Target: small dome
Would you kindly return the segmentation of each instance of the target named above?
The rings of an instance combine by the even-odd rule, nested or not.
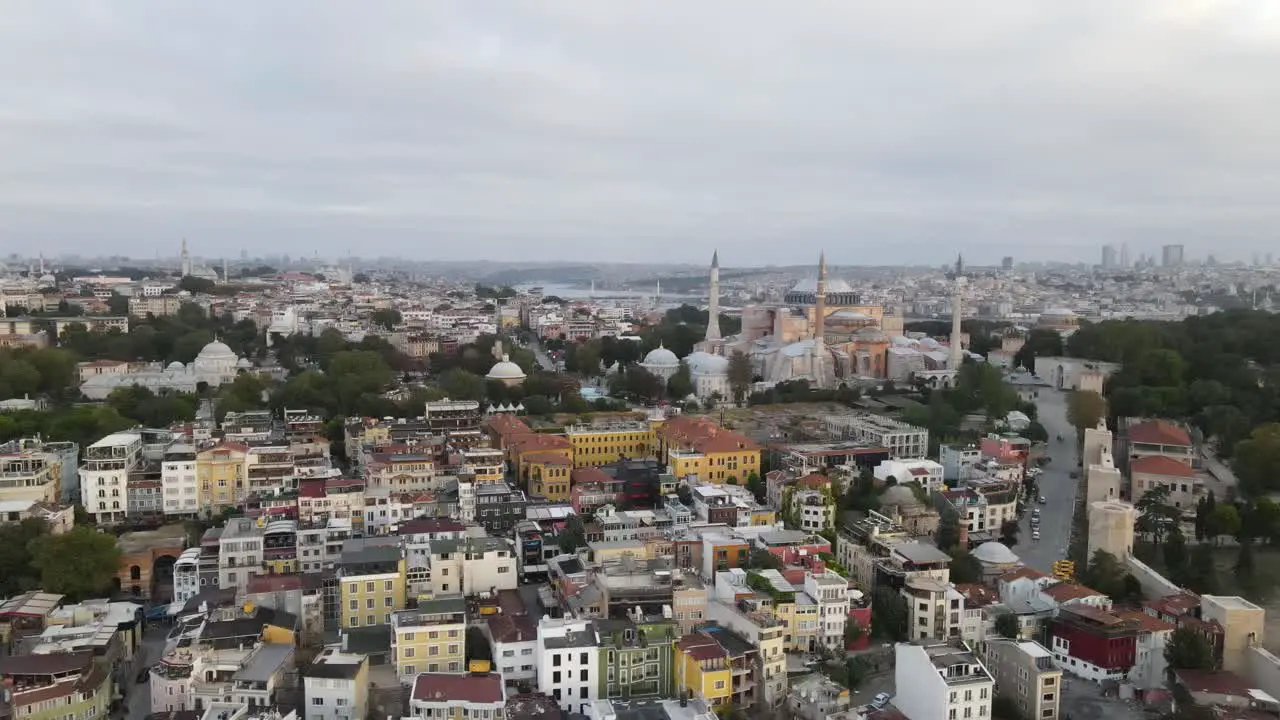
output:
[[[726,357],[699,351],[689,355],[685,360],[690,369],[691,374],[698,375],[715,375],[727,373],[729,361]]]
[[[677,367],[679,364],[679,359],[674,353],[660,344],[659,348],[654,349],[647,354],[641,364],[645,366],[662,367]]]
[[[989,541],[978,546],[973,552],[974,557],[982,563],[992,565],[1004,565],[1015,564],[1020,561],[1019,557],[1004,544],[994,541]]]
[[[167,365],[166,370],[185,370],[185,365],[178,361],[173,361]]]
[[[252,363],[246,358],[241,358],[237,363],[237,368],[248,369],[252,367]]]
[[[524,380],[526,375],[522,369],[516,363],[509,361],[509,356],[504,354],[501,361],[493,365],[486,378],[493,380]]]
[[[1077,314],[1071,309],[1058,307],[1060,308],[1051,308],[1043,311],[1042,315],[1045,316],[1070,317],[1075,317]]]
[[[889,336],[878,328],[870,327],[866,327],[853,333],[853,337],[856,341],[865,342],[889,342]]]

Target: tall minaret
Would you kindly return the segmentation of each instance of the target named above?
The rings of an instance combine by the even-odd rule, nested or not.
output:
[[[656,282],[654,301],[655,307],[659,306],[661,302],[661,287],[660,278]]]
[[[824,337],[825,315],[825,303],[827,272],[824,250],[820,254],[815,296],[815,313],[813,333],[813,364],[812,369],[815,382],[818,386],[822,386],[825,375],[822,368],[826,360]]]
[[[722,336],[719,325],[719,268],[718,250],[713,252],[713,256],[710,269],[710,279],[708,309],[709,316],[705,339],[709,341],[720,340]]]
[[[190,257],[188,249],[187,242],[184,237],[181,246],[181,273],[183,277],[191,276],[191,270],[192,270]]]
[[[229,284],[229,275],[228,262],[225,256],[223,259],[223,280],[224,284]]]
[[[958,256],[952,302],[952,324],[949,353],[949,370],[958,371],[963,361],[961,342],[962,328],[962,290],[965,280],[962,273],[963,269],[962,259]]]

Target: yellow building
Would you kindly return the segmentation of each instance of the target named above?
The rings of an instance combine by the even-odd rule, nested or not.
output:
[[[525,466],[531,459],[539,459],[548,455],[556,455],[565,459],[571,468],[573,461],[573,447],[569,440],[563,436],[543,434],[528,434],[509,439],[506,449],[507,460],[519,478],[525,478]]]
[[[612,463],[624,459],[648,458],[652,456],[655,445],[654,433],[649,423],[631,420],[620,420],[607,423],[568,426],[564,433],[572,445],[574,467],[593,467]]]
[[[468,471],[474,475],[475,483],[489,483],[500,482],[505,479],[505,462],[503,453],[500,449],[476,447],[462,451],[464,470]]]
[[[821,646],[822,622],[819,614],[820,606],[816,604],[796,604],[793,599],[775,604],[775,615],[784,623],[785,631],[784,637],[789,651],[802,652],[810,652],[815,645]]]
[[[467,623],[465,598],[461,593],[418,602],[417,609],[398,612],[392,615],[392,656],[397,672],[403,681],[411,681],[418,673],[439,673],[462,674],[467,673],[466,652],[466,639]]]
[[[667,421],[656,432],[656,455],[678,479],[693,475],[707,482],[723,483],[733,478],[743,485],[751,474],[761,474],[761,447],[745,435],[721,428],[708,418],[682,415]]]
[[[548,451],[522,455],[522,472],[520,476],[523,485],[529,494],[543,497],[554,502],[566,502],[570,500],[572,460],[563,453]]]
[[[757,506],[751,509],[749,523],[750,526],[774,526],[777,522],[776,510],[767,506]]]
[[[338,582],[340,598],[340,623],[342,628],[368,627],[391,624],[394,613],[406,608],[406,566],[402,549],[396,544],[377,544],[367,539],[361,546],[351,550],[345,550],[338,564]]]
[[[248,447],[240,443],[223,441],[198,451],[196,458],[198,503],[200,508],[215,510],[236,506],[238,493],[244,492]]]
[[[680,696],[688,692],[716,707],[730,702],[732,695],[732,673],[729,663],[729,656],[722,646],[707,634],[699,632],[684,636],[674,646],[674,660],[673,665],[676,695]]]

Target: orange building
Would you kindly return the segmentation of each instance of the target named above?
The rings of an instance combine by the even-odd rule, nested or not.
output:
[[[702,480],[714,483],[723,483],[732,478],[742,485],[752,473],[759,474],[761,467],[761,447],[745,435],[721,427],[708,418],[700,416],[679,416],[669,420],[656,430],[657,456],[678,479],[694,474]]]

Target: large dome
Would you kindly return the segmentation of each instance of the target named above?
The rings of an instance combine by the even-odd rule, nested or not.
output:
[[[690,369],[691,374],[698,375],[715,375],[727,373],[729,361],[726,357],[699,351],[689,355],[685,360]]]
[[[673,352],[660,345],[659,347],[651,351],[645,356],[644,360],[641,364],[647,367],[677,367],[679,364],[679,359]]]
[[[912,490],[904,485],[895,485],[885,490],[880,499],[881,506],[896,505],[900,507],[913,507],[923,505]]]
[[[229,360],[233,362],[237,360],[237,357],[230,347],[219,341],[216,340],[203,347],[197,357],[198,360]]]
[[[1018,563],[1021,559],[1004,544],[994,541],[989,541],[978,546],[973,552],[974,557],[982,563],[990,565],[1009,565]]]
[[[487,379],[496,380],[507,380],[512,381],[525,379],[526,375],[519,365],[510,361],[508,356],[504,355],[502,360],[494,365],[486,376]]]

